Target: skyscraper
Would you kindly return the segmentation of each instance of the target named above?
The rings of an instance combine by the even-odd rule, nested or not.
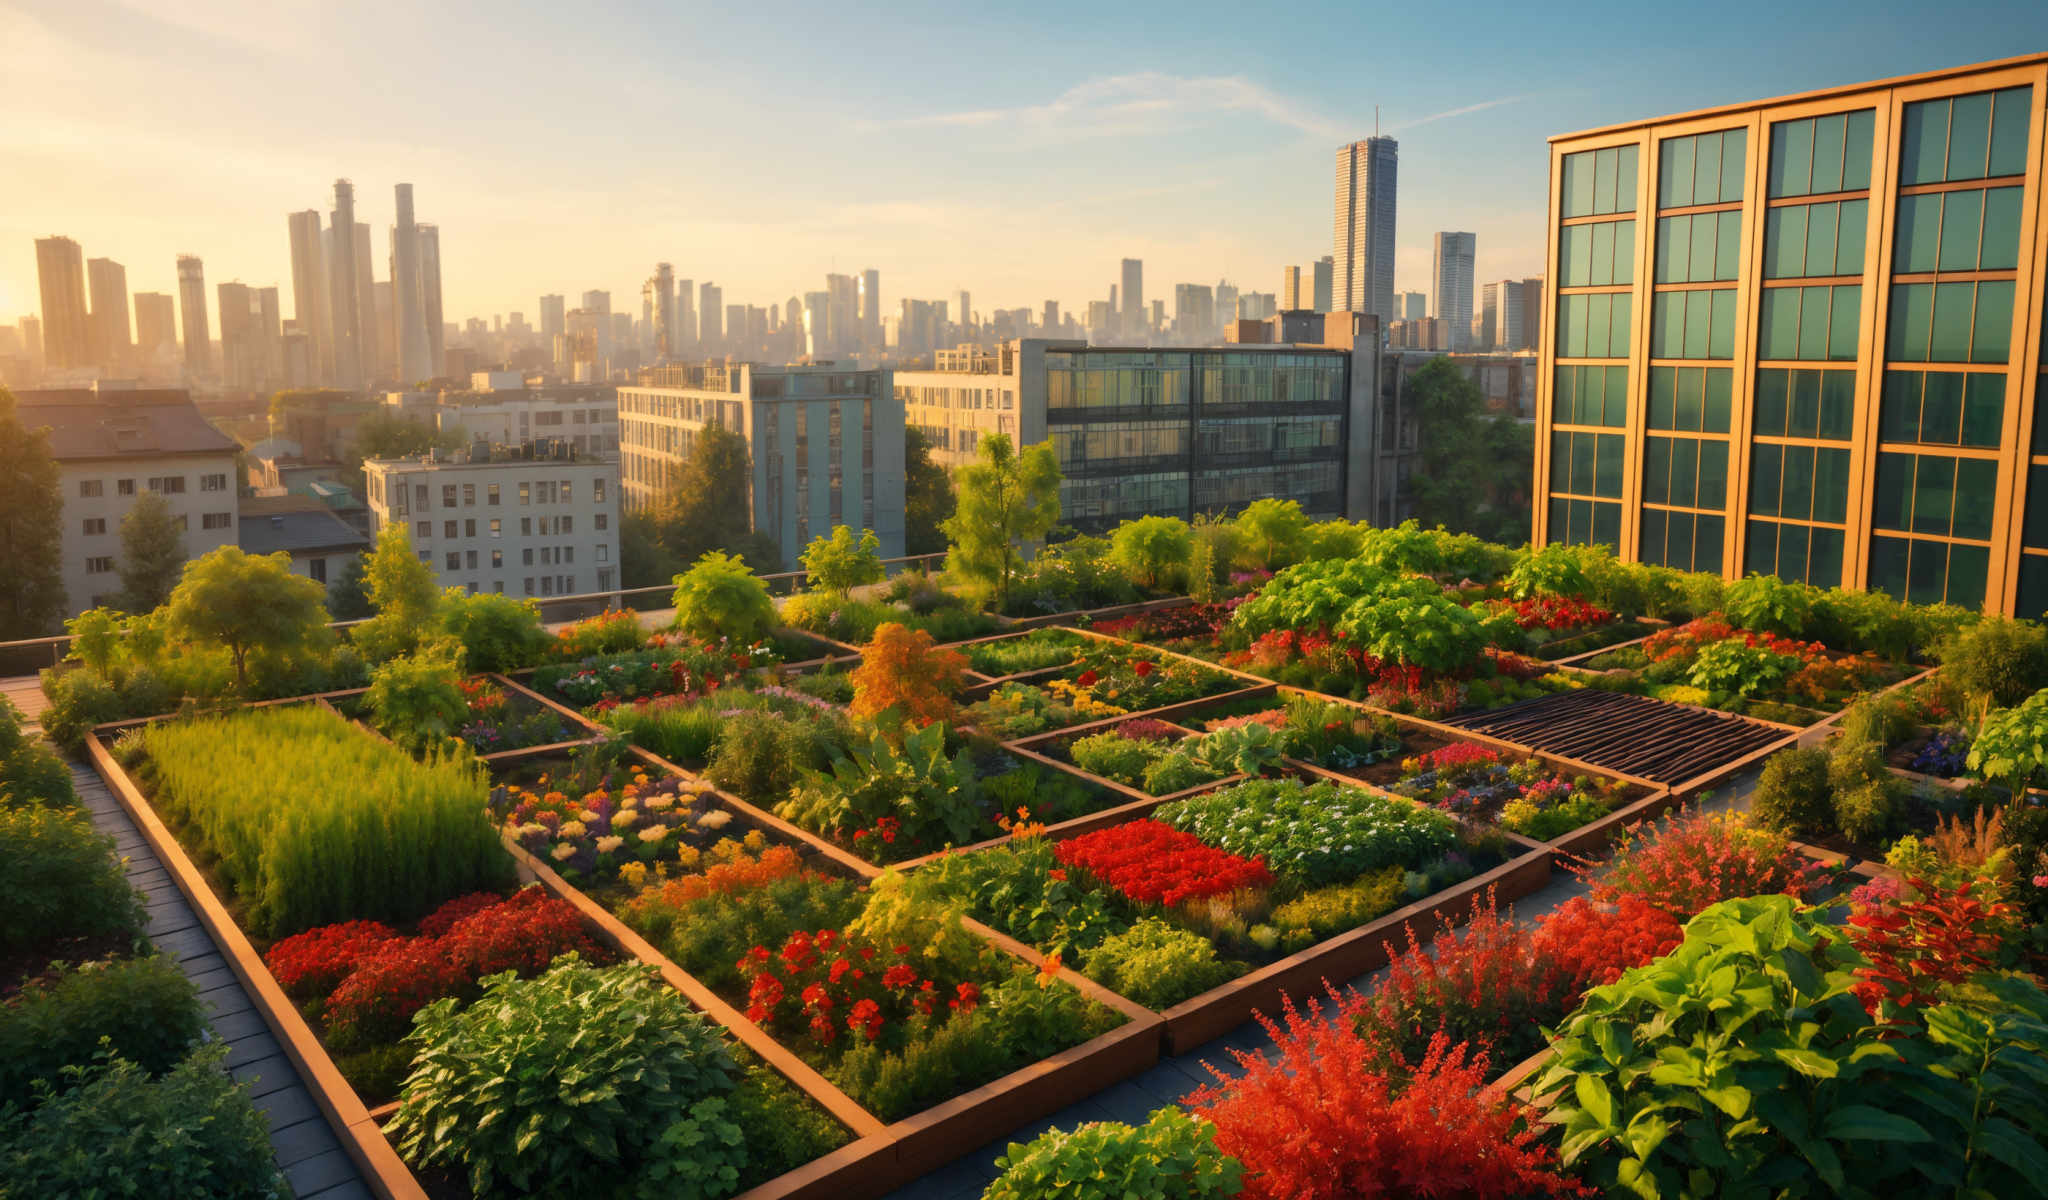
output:
[[[676,281],[674,327],[674,353],[679,359],[689,357],[697,347],[699,333],[697,316],[695,284],[693,280],[684,279]]]
[[[1333,291],[1334,257],[1326,255],[1316,261],[1313,266],[1312,302],[1315,311],[1326,313],[1332,311]]]
[[[1042,325],[1045,336],[1050,337],[1058,336],[1057,331],[1061,324],[1059,306],[1057,300],[1045,300],[1043,308]]]
[[[252,289],[236,280],[217,284],[219,324],[222,355],[220,373],[222,385],[226,388],[252,390],[259,386],[262,373],[262,352],[256,317],[255,299]]]
[[[1295,265],[1289,265],[1283,268],[1283,278],[1280,294],[1280,306],[1283,311],[1293,311],[1301,308],[1301,268]]]
[[[1143,302],[1142,259],[1124,258],[1121,264],[1121,289],[1120,298],[1123,332],[1127,337],[1139,337],[1145,332],[1145,306]]]
[[[828,274],[826,278],[828,295],[827,324],[824,340],[827,348],[823,353],[833,356],[843,355],[855,348],[858,339],[853,334],[858,308],[858,281],[852,276]],[[728,328],[729,338],[737,331]]]
[[[1236,320],[1240,290],[1226,280],[1221,280],[1215,287],[1213,294],[1213,310],[1215,324],[1211,329],[1212,334],[1215,327]]]
[[[166,345],[176,347],[175,305],[172,297],[166,293],[135,293],[134,298],[138,355],[145,366],[154,365]]]
[[[667,262],[660,262],[645,286],[653,330],[654,353],[657,361],[665,361],[675,354],[674,335],[675,323],[673,266]]]
[[[382,316],[378,300],[378,283],[375,277],[370,228],[368,222],[356,222],[354,228],[355,276],[359,328],[361,332],[365,382],[393,380],[396,375],[392,320]],[[388,309],[389,281],[384,285]]]
[[[965,289],[958,291],[956,298],[957,306],[957,321],[965,337],[965,331],[969,329],[973,324],[970,293]]]
[[[357,388],[364,385],[372,355],[366,353],[356,274],[368,266],[357,262],[352,183],[342,178],[334,183],[334,205],[330,217],[326,260],[329,285],[330,351],[334,359],[333,382],[343,388]]]
[[[1410,321],[1426,319],[1428,315],[1426,294],[1419,292],[1408,291],[1400,293],[1394,319],[1406,320]]]
[[[581,295],[581,309],[593,320],[597,341],[597,351],[599,359],[608,360],[614,353],[612,312],[610,292],[601,290],[588,290]]]
[[[207,310],[203,263],[198,256],[180,255],[177,259],[181,315],[184,331],[185,363],[188,373],[198,375],[211,373],[211,336]]]
[[[294,297],[294,316],[298,329],[309,337],[313,372],[322,383],[334,377],[333,329],[329,305],[329,289],[321,215],[317,209],[288,214]]]
[[[1337,152],[1333,260],[1335,303],[1338,310],[1371,313],[1386,321],[1392,316],[1396,224],[1398,145],[1392,137],[1376,136],[1341,147]]]
[[[417,225],[420,265],[420,303],[422,320],[425,326],[430,374],[438,376],[445,372],[445,340],[446,332],[442,299],[441,272],[437,224],[425,223]]]
[[[391,247],[394,332],[393,341],[399,379],[407,384],[433,376],[434,372],[429,362],[425,323],[422,317],[419,244],[411,183],[397,183],[395,187],[396,221],[391,231]]]
[[[1471,349],[1472,335],[1474,268],[1476,253],[1476,235],[1469,232],[1440,232],[1435,235],[1433,286],[1434,316],[1444,319],[1449,329],[1452,349],[1461,351]]]
[[[565,298],[559,294],[550,294],[539,297],[540,336],[551,345],[553,337],[565,333]]]
[[[36,239],[43,330],[44,361],[49,368],[64,369],[90,366],[92,360],[85,275],[80,247],[72,239],[62,236]]]
[[[131,345],[125,267],[105,257],[88,260],[87,272],[91,298],[91,349],[94,361],[104,369],[116,369],[125,364],[130,355]]]
[[[701,352],[707,356],[722,354],[724,338],[722,289],[714,283],[706,282],[699,287],[700,332],[699,337]]]
[[[880,308],[879,270],[870,268],[864,270],[860,277],[860,309],[859,316],[862,333],[863,348],[872,351],[879,350],[882,342]]]

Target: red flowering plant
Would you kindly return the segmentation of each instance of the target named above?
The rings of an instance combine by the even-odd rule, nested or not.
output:
[[[640,648],[647,640],[647,632],[637,612],[613,609],[576,622],[558,631],[553,649],[555,657],[573,660],[596,655],[624,653]]]
[[[385,943],[399,936],[389,927],[377,921],[358,920],[310,929],[278,941],[263,957],[266,965],[286,992],[300,999],[324,997],[352,972],[363,959]]]
[[[1859,905],[1849,918],[1849,939],[1870,963],[1855,970],[1859,982],[1852,989],[1872,1018],[1897,1019],[1901,1012],[1940,1002],[1945,991],[1995,967],[2001,943],[2000,929],[2019,911],[2014,904],[1981,899],[1967,880],[1950,890],[1922,877],[1909,878],[1906,888],[1919,899],[1905,899],[1902,895],[1871,905]]]
[[[1586,1188],[1561,1173],[1554,1153],[1540,1140],[1538,1114],[1512,1097],[1484,1086],[1490,1060],[1485,1053],[1436,1035],[1416,1055],[1392,1062],[1349,1022],[1325,1020],[1316,999],[1302,1012],[1285,1000],[1281,1023],[1258,1017],[1276,1046],[1271,1055],[1231,1050],[1244,1075],[1234,1080],[1211,1067],[1217,1081],[1188,1097],[1188,1108],[1215,1125],[1217,1149],[1243,1163],[1245,1200],[1341,1200],[1371,1196],[1522,1197],[1586,1195]]]
[[[1612,857],[1604,864],[1582,863],[1573,869],[1592,885],[1592,899],[1598,903],[1614,904],[1631,895],[1684,921],[1725,899],[1781,893],[1809,901],[1832,882],[1833,873],[1799,854],[1783,834],[1754,826],[1743,814],[1688,809],[1651,823],[1633,825],[1621,831]]]
[[[1193,642],[1205,645],[1213,644],[1219,632],[1246,597],[1235,597],[1226,602],[1213,604],[1194,604],[1172,609],[1098,622],[1091,627],[1094,631],[1126,640],[1148,642]]]
[[[1544,594],[1537,594],[1521,600],[1497,599],[1485,603],[1489,612],[1510,617],[1518,628],[1527,631],[1541,630],[1554,632],[1582,629],[1606,624],[1618,619],[1617,614],[1602,608],[1582,598]]]
[[[1646,964],[1674,949],[1682,939],[1682,924],[1670,914],[1630,894],[1612,906],[1596,906],[1584,897],[1576,897],[1539,921],[1530,947],[1535,957],[1553,962],[1561,977],[1577,992],[1615,982],[1625,970]]]
[[[504,690],[488,679],[480,676],[459,680],[457,685],[469,709],[470,720],[493,720],[503,716],[508,705],[508,700]]]
[[[979,985],[971,981],[946,984],[919,972],[911,947],[904,943],[884,949],[829,928],[811,932],[797,929],[776,952],[757,944],[735,964],[747,988],[747,1019],[782,1036],[805,1037],[820,1047],[832,1047],[844,1036],[899,1047],[946,1014],[972,1012],[982,1000]]]
[[[1054,851],[1061,865],[1083,869],[1107,886],[1138,903],[1174,907],[1190,901],[1225,896],[1243,890],[1269,888],[1274,880],[1262,856],[1247,859],[1207,845],[1194,836],[1155,820],[1140,819],[1059,842]]]

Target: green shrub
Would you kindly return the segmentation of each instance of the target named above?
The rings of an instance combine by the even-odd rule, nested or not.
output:
[[[501,594],[482,592],[471,594],[460,588],[449,588],[439,608],[440,629],[460,643],[464,668],[470,672],[504,672],[535,665],[546,657],[554,641],[543,626],[542,615],[536,603]]]
[[[1901,802],[1898,788],[1886,779],[1869,779],[1837,792],[1833,801],[1835,826],[1850,839],[1867,844],[1881,844],[1897,824]]]
[[[475,1193],[543,1191],[571,1180],[602,1181],[613,1194],[642,1197],[717,1197],[734,1192],[746,1161],[745,1132],[733,1122],[729,1100],[738,1072],[718,1030],[677,992],[636,963],[600,970],[568,958],[530,981],[509,972],[485,979],[481,999],[459,1012],[454,998],[437,1001],[420,1012],[406,1041],[416,1049],[415,1065],[390,1132],[401,1153],[416,1165],[444,1168],[465,1178]]]
[[[1839,722],[1844,739],[1855,742],[1868,742],[1886,750],[1902,742],[1912,731],[1915,724],[1912,707],[1905,699],[1895,694],[1874,694],[1860,698],[1846,709]]]
[[[1946,678],[1976,700],[1982,709],[2011,708],[2048,685],[2048,627],[2001,617],[1988,617],[1944,642],[1938,650]]]
[[[1182,589],[1186,588],[1193,549],[1193,534],[1188,523],[1176,517],[1148,516],[1126,521],[1118,526],[1111,537],[1110,561],[1137,586],[1153,590]]]
[[[824,765],[829,741],[820,737],[813,722],[766,712],[744,713],[726,719],[724,731],[710,757],[705,775],[714,785],[756,802],[778,799],[797,783],[804,772]]]
[[[1404,895],[1406,869],[1395,865],[1357,880],[1314,889],[1274,909],[1268,922],[1281,931],[1291,950],[1363,925],[1398,907]]]
[[[788,598],[780,612],[782,622],[788,626],[852,644],[863,644],[870,640],[878,626],[889,621],[908,622],[908,615],[890,605],[868,600],[857,600],[843,593],[825,592],[808,592]]]
[[[1284,749],[1284,736],[1271,726],[1256,721],[1216,730],[1199,737],[1189,748],[1196,762],[1218,777],[1234,774],[1258,775],[1281,761]]]
[[[132,714],[121,693],[104,678],[88,670],[46,671],[42,672],[42,686],[50,705],[40,719],[44,731],[54,743],[73,754],[79,753],[91,728],[100,724],[142,714]]]
[[[320,924],[360,918],[402,926],[455,895],[501,890],[510,883],[511,867],[485,812],[485,779],[473,761],[449,758],[420,763],[357,729],[333,712],[307,705],[288,705],[151,726],[145,739],[149,770],[157,782],[156,806],[183,838],[215,857],[215,868],[245,911],[250,930],[260,937],[280,937]]]
[[[382,1044],[351,1054],[335,1054],[336,1068],[363,1099],[372,1105],[399,1097],[404,1080],[411,1073],[413,1056],[411,1049],[401,1044]]]
[[[884,568],[879,556],[880,540],[873,530],[862,529],[857,538],[853,530],[844,525],[834,525],[829,536],[815,537],[799,557],[811,589],[817,592],[845,594],[855,587],[880,582],[884,577]]]
[[[1298,501],[1269,498],[1253,500],[1233,521],[1234,540],[1237,553],[1236,564],[1246,568],[1276,571],[1302,561],[1309,544],[1309,522]]]
[[[1804,583],[1788,582],[1774,575],[1753,574],[1725,586],[1723,603],[1724,611],[1731,621],[1740,628],[1797,638],[1805,636],[1814,615],[1816,589]]]
[[[1142,785],[1148,768],[1165,756],[1166,750],[1157,742],[1127,737],[1114,729],[1075,740],[1068,748],[1069,755],[1077,766],[1093,774],[1134,787]]]
[[[744,1190],[808,1164],[851,1140],[849,1134],[820,1106],[773,1069],[751,1061],[728,1098],[732,1122],[746,1133],[746,1163],[737,1185]]]
[[[246,1086],[234,1083],[221,1068],[229,1048],[219,1042],[200,1048],[160,1079],[112,1053],[100,1055],[91,1066],[68,1068],[62,1089],[49,1088],[40,1103],[27,1109],[0,1108],[0,1179],[20,1197],[89,1196],[107,1198],[208,1197],[214,1200],[284,1200],[292,1191],[277,1171],[265,1116],[250,1102]]]
[[[0,806],[37,804],[66,808],[76,805],[76,796],[68,766],[45,746],[23,734],[23,718],[11,701],[0,697],[0,798]]]
[[[1222,773],[1200,762],[1186,749],[1177,749],[1160,757],[1146,768],[1142,780],[1142,790],[1153,796],[1165,796],[1224,777]]]
[[[1515,564],[1506,579],[1508,594],[1517,600],[1542,595],[1569,597],[1584,597],[1591,591],[1593,585],[1581,565],[1582,555],[1573,547],[1555,544],[1539,549],[1526,549],[1517,553]]]
[[[1778,752],[1766,762],[1751,796],[1750,815],[1757,825],[1797,837],[1827,831],[1833,819],[1833,799],[1829,776],[1830,754],[1820,747],[1795,747]]]
[[[0,808],[0,914],[0,951],[12,951],[67,937],[139,936],[145,922],[140,897],[128,883],[114,851],[115,839],[96,830],[85,812],[38,807]]]
[[[1085,969],[1091,978],[1130,1000],[1156,1010],[1168,1008],[1235,977],[1239,968],[1218,959],[1215,946],[1206,938],[1151,916],[1136,921],[1129,929],[1106,938],[1085,956]]]
[[[1686,678],[1688,683],[1711,694],[1747,697],[1774,690],[1799,669],[1799,660],[1793,656],[1777,654],[1762,647],[1750,646],[1733,639],[1710,644],[1699,652],[1688,670]]]
[[[724,732],[729,719],[722,712],[734,702],[732,696],[721,696],[716,704],[704,701],[676,704],[623,705],[603,715],[604,722],[633,743],[677,763],[692,765],[708,761]]]
[[[2016,795],[2024,789],[2048,779],[2048,689],[2033,694],[2017,705],[1989,714],[1984,720],[1971,744],[1967,764],[1971,771],[1980,773],[1987,779],[2007,784]]]
[[[64,1067],[91,1065],[105,1038],[113,1052],[151,1074],[163,1074],[183,1060],[205,1030],[205,1017],[193,984],[169,957],[151,956],[68,967],[53,980],[34,983],[0,1006],[0,1104],[28,1102],[35,1080],[60,1084]]]
[[[1457,848],[1457,823],[1449,814],[1405,800],[1326,782],[1304,785],[1295,779],[1250,781],[1160,806],[1154,818],[1195,835],[1205,843],[1244,857],[1263,856],[1275,875],[1309,888],[1352,881],[1368,873],[1396,866],[1417,870]]]
[[[686,573],[676,576],[673,605],[676,610],[676,628],[692,636],[709,642],[725,637],[737,642],[752,642],[768,635],[777,623],[776,609],[764,583],[739,559],[714,550],[703,555]]]
[[[921,850],[970,843],[983,820],[978,807],[975,775],[965,749],[949,759],[945,752],[946,727],[936,723],[905,733],[900,748],[880,732],[872,733],[868,742],[834,755],[828,772],[813,772],[776,809],[779,816],[820,832],[871,830],[882,817],[902,822],[897,846],[903,858]]]
[[[907,900],[937,908],[963,903],[977,919],[1048,954],[1057,953],[1069,962],[1129,926],[1118,895],[1106,889],[1089,888],[1063,875],[1052,844],[1041,837],[1027,837],[975,854],[947,855],[900,878]]]
[[[416,754],[450,749],[450,742],[468,719],[469,708],[460,686],[463,676],[456,659],[428,650],[393,658],[374,669],[365,702],[377,727],[397,744]]]
[[[1027,1144],[1012,1143],[995,1164],[1002,1173],[985,1191],[981,1200],[1216,1200],[1237,1195],[1241,1187],[1242,1165],[1216,1148],[1214,1126],[1173,1106],[1156,1110],[1144,1126],[1104,1122],[1083,1124],[1070,1133],[1054,1128]]]

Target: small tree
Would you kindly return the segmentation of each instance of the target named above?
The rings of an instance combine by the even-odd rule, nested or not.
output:
[[[324,590],[318,582],[292,574],[290,557],[286,552],[254,557],[231,545],[218,548],[188,564],[168,603],[170,630],[188,641],[224,645],[233,657],[238,688],[246,689],[248,656],[253,652],[283,654],[318,646],[325,637],[328,615],[323,605]]]
[[[327,606],[335,621],[353,621],[366,619],[375,615],[367,591],[367,579],[364,556],[357,554],[349,557],[346,563],[329,584]]]
[[[961,684],[968,659],[958,651],[937,646],[929,633],[888,621],[878,627],[871,642],[863,648],[862,661],[849,675],[855,690],[850,710],[854,716],[888,727],[905,722],[919,727],[951,720],[955,710],[954,697]],[[894,713],[899,720],[891,721],[887,715]]]
[[[1301,560],[1305,550],[1310,522],[1297,501],[1265,498],[1252,502],[1237,518],[1235,524],[1239,539],[1240,561],[1245,567],[1276,570]]]
[[[742,642],[751,641],[770,633],[777,621],[776,609],[764,583],[739,558],[715,551],[706,553],[688,572],[675,577],[674,603],[677,629],[703,640],[726,638]]]
[[[885,573],[879,554],[879,539],[872,530],[863,530],[857,540],[849,526],[839,525],[834,527],[829,537],[821,536],[813,540],[802,554],[801,561],[813,591],[843,594],[855,587],[882,581]]]
[[[552,640],[545,628],[539,608],[531,599],[523,600],[495,593],[468,594],[461,588],[449,588],[441,601],[439,616],[441,630],[459,645],[463,665],[472,672],[507,671],[534,665],[544,657]]]
[[[121,613],[101,606],[81,613],[65,621],[65,629],[71,640],[68,657],[76,659],[97,675],[108,677],[121,640]]]
[[[2016,798],[2022,797],[2026,788],[2048,779],[2048,689],[2034,694],[2018,705],[1993,712],[1984,719],[1971,746],[1967,760],[1969,769],[1980,773],[1987,779],[2007,784]]]
[[[461,688],[462,675],[455,646],[438,642],[417,654],[394,658],[373,671],[366,700],[379,728],[397,744],[418,755],[441,748],[459,731],[468,714],[468,705]]]
[[[144,492],[120,523],[121,553],[119,571],[123,586],[123,603],[130,613],[148,613],[162,604],[174,589],[187,558],[183,531],[179,529],[166,501],[156,492]]]
[[[1194,537],[1189,525],[1176,517],[1148,516],[1122,523],[1112,535],[1111,561],[1136,585],[1154,589],[1185,586],[1194,551]]]
[[[910,555],[935,554],[947,549],[943,523],[954,513],[955,503],[952,483],[947,470],[932,460],[930,443],[920,427],[909,425],[905,431],[905,550]]]
[[[1005,600],[1022,561],[1021,545],[1044,539],[1058,522],[1060,513],[1058,460],[1048,442],[1016,452],[1007,434],[994,434],[980,440],[980,460],[957,470],[957,510],[943,524],[950,541],[948,568],[990,589],[999,608]]]
[[[0,386],[0,565],[0,639],[23,639],[47,635],[66,609],[66,595],[60,572],[62,500],[59,485],[59,470],[49,450],[47,429],[29,429],[17,416],[16,399]]]
[[[757,540],[752,535],[750,497],[752,480],[748,444],[740,434],[716,425],[699,431],[679,474],[659,497],[655,509],[655,521],[662,544],[680,562],[693,562],[712,550],[738,555],[748,551]]]
[[[436,622],[441,596],[432,569],[415,555],[407,529],[400,522],[385,525],[364,570],[368,597],[379,615],[353,630],[353,638],[367,659],[380,661],[413,651]]]

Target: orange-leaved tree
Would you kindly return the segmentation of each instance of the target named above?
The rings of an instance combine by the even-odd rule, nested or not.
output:
[[[887,727],[901,721],[920,727],[951,719],[955,711],[954,696],[961,685],[968,659],[958,651],[937,646],[928,631],[910,629],[900,623],[890,622],[878,626],[871,641],[863,648],[861,664],[850,673],[855,690],[851,706],[852,715]],[[884,716],[893,713],[896,721]]]

